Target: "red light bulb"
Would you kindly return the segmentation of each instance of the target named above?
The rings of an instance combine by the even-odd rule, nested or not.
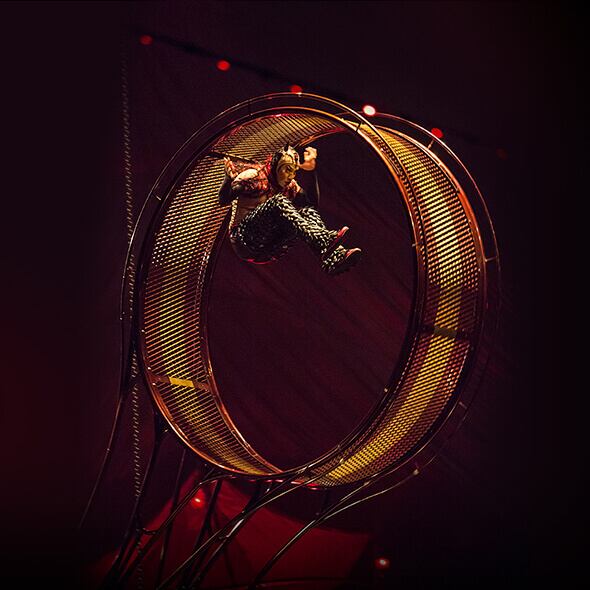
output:
[[[199,490],[196,495],[192,498],[190,502],[192,507],[195,508],[200,509],[204,507],[206,502],[205,501],[205,496],[201,489]]]

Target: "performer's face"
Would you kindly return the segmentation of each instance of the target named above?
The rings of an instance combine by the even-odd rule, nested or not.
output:
[[[296,163],[289,157],[284,157],[279,163],[277,167],[276,172],[277,181],[280,187],[283,188],[289,184],[295,177],[298,168]]]

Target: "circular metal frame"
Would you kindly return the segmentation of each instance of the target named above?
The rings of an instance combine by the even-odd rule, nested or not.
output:
[[[430,461],[464,416],[488,357],[498,312],[499,260],[493,228],[478,187],[460,161],[442,142],[417,125],[390,115],[378,115],[370,120],[341,104],[319,96],[289,93],[264,96],[241,103],[219,115],[187,141],[165,168],[145,203],[134,234],[128,258],[140,261],[136,277],[128,277],[129,292],[134,284],[136,332],[128,330],[126,346],[135,338],[139,347],[141,369],[158,408],[178,436],[201,457],[227,471],[251,477],[309,479],[322,486],[343,485],[394,472],[401,477]],[[217,191],[224,177],[223,155],[257,161],[288,142],[303,145],[330,133],[348,133],[383,163],[402,196],[412,236],[415,268],[414,303],[399,361],[376,406],[339,445],[305,465],[285,471],[274,466],[252,448],[237,429],[224,406],[209,357],[207,335],[207,297],[217,253],[226,231],[232,207],[217,204]]]

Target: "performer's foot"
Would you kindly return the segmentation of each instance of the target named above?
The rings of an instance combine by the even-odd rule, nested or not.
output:
[[[349,228],[348,226],[343,226],[340,230],[331,232],[332,236],[332,240],[322,255],[322,259],[325,260],[332,254],[341,243],[346,233],[348,232]]]
[[[344,251],[343,255],[335,262],[326,267],[326,270],[329,275],[334,276],[344,273],[358,263],[362,257],[362,251],[358,248],[353,248]]]

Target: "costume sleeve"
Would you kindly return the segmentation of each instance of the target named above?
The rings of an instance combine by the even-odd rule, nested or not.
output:
[[[228,158],[224,158],[225,177],[218,194],[218,201],[220,205],[227,205],[236,197],[232,197],[231,192],[231,184],[238,174],[235,164]]]
[[[238,171],[236,165],[233,161],[228,158],[225,161],[225,166],[226,176],[229,176],[232,181],[238,174]]]
[[[235,177],[231,183],[231,192],[234,198],[241,196],[248,196],[257,197],[262,189],[261,184],[261,180],[259,177],[258,170],[251,168],[242,172]]]
[[[248,169],[232,178],[228,173],[219,191],[219,204],[226,205],[230,203],[235,199],[241,196],[246,196],[257,197],[260,191],[260,181],[258,177],[258,171],[255,169]]]
[[[218,201],[220,205],[228,205],[235,197],[231,193],[231,189],[232,179],[228,176],[226,176],[220,188],[218,195]]]

